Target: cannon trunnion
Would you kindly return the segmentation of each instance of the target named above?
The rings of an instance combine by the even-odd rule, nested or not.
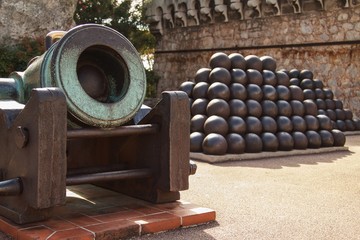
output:
[[[63,35],[60,40],[52,44],[46,53],[32,61],[25,72],[12,73],[9,78],[0,79],[0,175],[0,214],[19,224],[42,220],[51,216],[53,210],[56,206],[66,204],[66,186],[91,183],[155,203],[171,202],[180,199],[179,191],[189,189],[188,176],[194,173],[195,165],[189,164],[189,108],[187,95],[182,92],[163,92],[161,101],[152,109],[142,106],[146,86],[144,70],[140,59],[136,51],[128,40],[112,29],[102,26],[91,24],[76,27]]]

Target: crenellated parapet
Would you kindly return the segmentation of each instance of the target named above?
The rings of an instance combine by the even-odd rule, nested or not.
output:
[[[260,18],[293,14],[301,14],[313,11],[323,11],[330,10],[334,8],[351,8],[360,5],[360,1],[348,0],[152,0],[147,7],[147,16],[150,27],[153,34],[162,35],[165,29],[195,26],[206,24],[210,24],[218,22],[241,21],[256,18]]]

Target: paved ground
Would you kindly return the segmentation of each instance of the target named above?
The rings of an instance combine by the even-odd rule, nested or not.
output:
[[[191,177],[191,185],[189,190],[182,193],[182,199],[217,210],[217,222],[201,226],[137,238],[143,240],[157,239],[222,239],[318,239],[360,239],[360,135],[357,136],[348,136],[346,144],[349,148],[349,152],[340,152],[325,154],[291,157],[286,157],[275,159],[243,161],[213,165],[205,163],[198,163],[198,173]]]

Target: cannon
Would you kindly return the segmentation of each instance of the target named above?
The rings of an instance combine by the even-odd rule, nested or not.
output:
[[[143,105],[146,88],[146,78],[142,62],[137,52],[129,40],[113,29],[95,24],[85,24],[73,28],[66,32],[51,32],[46,37],[46,52],[30,61],[25,71],[11,73],[7,78],[0,78],[0,215],[20,224],[44,220],[52,216],[52,212],[57,206],[66,204],[66,186],[84,184],[93,184],[151,202],[162,203],[175,201],[180,198],[179,191],[189,189],[189,175],[196,173],[196,165],[189,163],[190,129],[190,112],[188,98],[184,92],[176,91],[163,92],[161,99],[153,109]]]

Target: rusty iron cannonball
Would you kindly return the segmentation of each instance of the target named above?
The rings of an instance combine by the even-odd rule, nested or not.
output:
[[[289,85],[290,95],[291,93],[291,98],[294,100],[303,101],[304,99],[304,95],[303,91],[300,87],[295,85],[291,85],[290,87]]]
[[[180,85],[179,90],[185,92],[188,96],[189,97],[191,98],[192,96],[192,91],[195,85],[195,83],[190,81],[186,81],[184,82]]]
[[[204,124],[207,118],[207,116],[202,114],[197,114],[191,118],[190,124],[190,128],[191,132],[203,132],[204,130]]]
[[[346,131],[346,125],[344,121],[345,120],[336,120],[336,125],[338,130],[342,131]]]
[[[266,84],[267,85],[263,85],[261,89],[262,89],[263,95],[263,99],[266,100],[276,101],[278,98],[278,94],[276,88],[274,86]]]
[[[314,100],[316,99],[316,95],[314,91],[311,89],[304,89],[303,91],[304,95],[304,99],[309,99]]]
[[[211,69],[209,68],[201,68],[196,72],[195,77],[194,79],[195,83],[204,82],[208,82],[209,80],[209,75],[211,71]]]
[[[318,115],[327,115],[326,111],[323,109],[318,109]]]
[[[194,132],[190,134],[190,151],[193,152],[202,152],[202,144],[205,137],[205,134],[202,132]]]
[[[279,142],[278,139],[274,133],[269,132],[265,132],[261,134],[262,143],[263,147],[263,151],[277,151],[279,146]]]
[[[279,150],[285,151],[289,151],[293,149],[294,147],[294,141],[290,133],[286,132],[279,132],[276,134],[279,144]]]
[[[335,104],[333,100],[331,99],[325,99],[326,109],[336,110],[335,109]]]
[[[247,91],[246,87],[242,84],[238,83],[234,83],[230,85],[230,98],[232,99],[236,99],[243,100],[243,101],[247,99]]]
[[[215,133],[209,133],[204,139],[202,145],[203,152],[206,154],[215,155],[222,155],[226,154],[228,146],[225,137],[219,134]]]
[[[297,100],[291,100],[290,103],[292,110],[292,115],[303,116],[305,114],[305,110],[304,106],[302,102]]]
[[[316,103],[312,100],[311,99],[307,99],[303,101],[304,106],[305,110],[305,114],[307,115],[311,115],[316,116],[317,114],[317,109],[318,111]]]
[[[201,114],[206,115],[206,111],[208,103],[209,103],[208,99],[203,98],[199,98],[193,101],[191,108],[191,115],[194,116],[198,114]]]
[[[274,86],[278,85],[277,84],[277,80],[276,76],[274,72],[269,70],[263,70],[262,74],[263,78],[263,84]]]
[[[284,116],[279,116],[276,121],[277,123],[277,127],[278,131],[285,132],[292,132],[293,128],[293,126],[292,122],[288,117]]]
[[[207,92],[207,96],[209,100],[216,99],[214,98],[222,99],[226,101],[228,101],[230,98],[230,91],[229,87],[225,84],[220,82],[213,82],[209,87]]]
[[[248,84],[255,84],[259,86],[261,86],[263,83],[263,78],[262,73],[255,69],[247,69],[246,72],[247,77],[248,81]]]
[[[335,112],[337,121],[338,120],[345,120],[346,116],[345,118],[345,113],[343,109],[336,109],[334,110]]]
[[[244,117],[247,116],[248,112],[246,103],[245,103],[241,100],[237,99],[233,99],[228,102],[230,109],[230,114],[234,116]]]
[[[336,109],[343,109],[343,104],[341,100],[335,99],[334,100]]]
[[[294,141],[294,149],[306,149],[308,146],[308,140],[306,136],[303,132],[295,131],[291,133],[292,137]]]
[[[294,86],[300,86],[300,81],[301,83],[300,79],[296,78],[290,78],[289,83],[290,81],[290,86],[296,85]]]
[[[249,133],[245,135],[245,142],[246,146],[245,148],[245,152],[250,153],[257,153],[261,152],[263,147],[261,138],[256,134],[253,133]]]
[[[193,86],[192,96],[195,100],[199,98],[207,98],[207,92],[210,85],[206,82],[198,82],[200,83],[196,83],[194,87]]]
[[[278,70],[285,73],[286,73],[286,74],[288,77],[290,73],[289,72],[287,69],[283,68],[283,69]]]
[[[219,82],[223,83],[227,85],[230,85],[231,81],[231,75],[229,71],[225,68],[219,67],[215,67],[210,73],[209,78],[209,82],[210,84],[215,82]]]
[[[321,138],[321,147],[332,147],[334,144],[334,138],[331,132],[327,130],[321,130],[320,129],[319,134]]]
[[[313,80],[312,80],[308,78],[304,78],[306,79],[302,79],[300,83],[300,87],[304,90],[305,89],[314,89],[314,85]]]
[[[230,73],[231,75],[231,82],[234,83],[238,83],[244,85],[246,85],[248,83],[248,79],[245,71],[241,69],[233,68]]]
[[[210,57],[209,64],[209,65],[212,69],[219,68],[224,68],[228,70],[232,69],[231,68],[231,61],[228,55],[224,53],[220,52],[218,52],[214,54]]]
[[[212,99],[208,104],[206,109],[207,115],[208,116],[216,115],[226,119],[230,116],[230,108],[228,102],[222,99]]]
[[[234,70],[235,68],[245,70],[246,68],[246,61],[242,54],[237,53],[233,53],[228,56],[231,61],[231,66]]]
[[[288,87],[283,85],[278,85],[277,87],[276,85],[276,90],[278,97],[279,100],[283,100],[288,101],[291,99],[291,93]]]
[[[235,133],[231,133],[226,136],[226,139],[228,147],[227,152],[233,154],[239,154],[244,153],[245,149],[245,144],[246,146],[245,139],[240,135]]]
[[[251,116],[248,116],[245,120],[246,124],[246,128],[248,133],[254,133],[258,135],[260,135],[262,131],[262,125],[260,120],[259,119],[259,118]]]
[[[325,110],[326,108],[327,110],[326,105],[326,104],[324,100],[319,98],[315,100],[315,102],[319,111],[319,109]]]
[[[269,56],[261,56],[260,59],[262,62],[262,66],[263,70],[269,70],[275,72],[277,67],[277,65],[276,61],[273,57]]]
[[[246,101],[247,111],[248,109],[248,115],[253,116],[258,118],[261,117],[262,113],[262,109],[261,105],[258,101],[250,99]]]
[[[334,97],[334,95],[331,89],[327,88],[324,88],[323,90],[325,97],[325,99],[333,99]]]
[[[289,78],[298,78],[300,74],[300,71],[299,70],[294,68],[295,69],[291,69],[289,72]]]
[[[331,130],[333,125],[330,118],[328,116],[324,115],[317,115],[317,117],[319,124],[319,129],[323,130],[327,130],[329,131]]]
[[[268,116],[264,116],[260,118],[261,124],[262,124],[262,128],[263,132],[265,132],[276,133],[278,129],[277,124],[277,123],[273,117]]]
[[[354,123],[354,127],[355,125],[356,130],[360,130],[360,120],[358,119],[354,119],[353,121]]]
[[[305,134],[308,140],[308,147],[311,148],[320,148],[321,146],[321,137],[317,132],[312,130],[309,130],[305,132]]]
[[[276,102],[278,109],[278,115],[280,115],[290,117],[292,114],[292,110],[291,106],[289,102],[284,100],[279,100]]]
[[[315,116],[311,115],[306,115],[305,114],[304,119],[306,123],[307,129],[310,130],[317,131],[319,128],[319,122],[317,118]]]
[[[326,112],[326,114],[331,120],[336,121],[336,115],[335,111],[331,109],[327,109]]]
[[[275,118],[278,114],[278,107],[276,103],[272,101],[268,100],[265,100],[261,102],[262,112],[264,116],[269,116],[273,118]]]
[[[207,135],[211,133],[216,133],[221,135],[225,137],[228,132],[229,127],[227,121],[223,118],[222,117],[213,115],[207,118],[204,124],[204,133]]]
[[[307,69],[304,69],[300,71],[299,75],[299,79],[303,80],[304,79],[311,79],[312,81],[313,77],[313,72]]]
[[[245,56],[246,66],[247,69],[254,69],[260,72],[263,70],[262,62],[260,58],[258,56],[254,55],[247,55],[249,56]]]
[[[315,88],[322,89],[324,88],[323,82],[319,79],[313,79],[314,85]]]
[[[344,109],[345,115],[345,119],[350,120],[354,119],[353,118],[353,114],[351,110],[349,109]]]
[[[259,102],[262,100],[263,96],[263,92],[261,88],[258,85],[254,84],[248,84],[247,87],[247,98],[255,100]]]
[[[306,122],[303,117],[299,116],[292,116],[291,119],[293,127],[293,131],[304,132],[308,129],[307,128]]]
[[[325,95],[323,90],[319,88],[315,88],[314,93],[315,91],[315,95],[317,99],[325,99]]]
[[[245,134],[247,132],[246,123],[243,119],[243,118],[236,116],[230,116],[227,121],[228,123],[229,129],[229,133]]]
[[[288,87],[290,86],[290,79],[288,75],[283,71],[277,71],[276,73],[277,81],[277,85],[282,85]]]
[[[335,129],[333,129],[332,131],[331,129],[332,136],[333,134],[334,142],[334,146],[344,146],[346,141],[346,138],[343,132],[339,130]]]
[[[344,121],[346,126],[346,131],[355,131],[356,129],[354,124],[352,120],[348,119],[347,119]]]

